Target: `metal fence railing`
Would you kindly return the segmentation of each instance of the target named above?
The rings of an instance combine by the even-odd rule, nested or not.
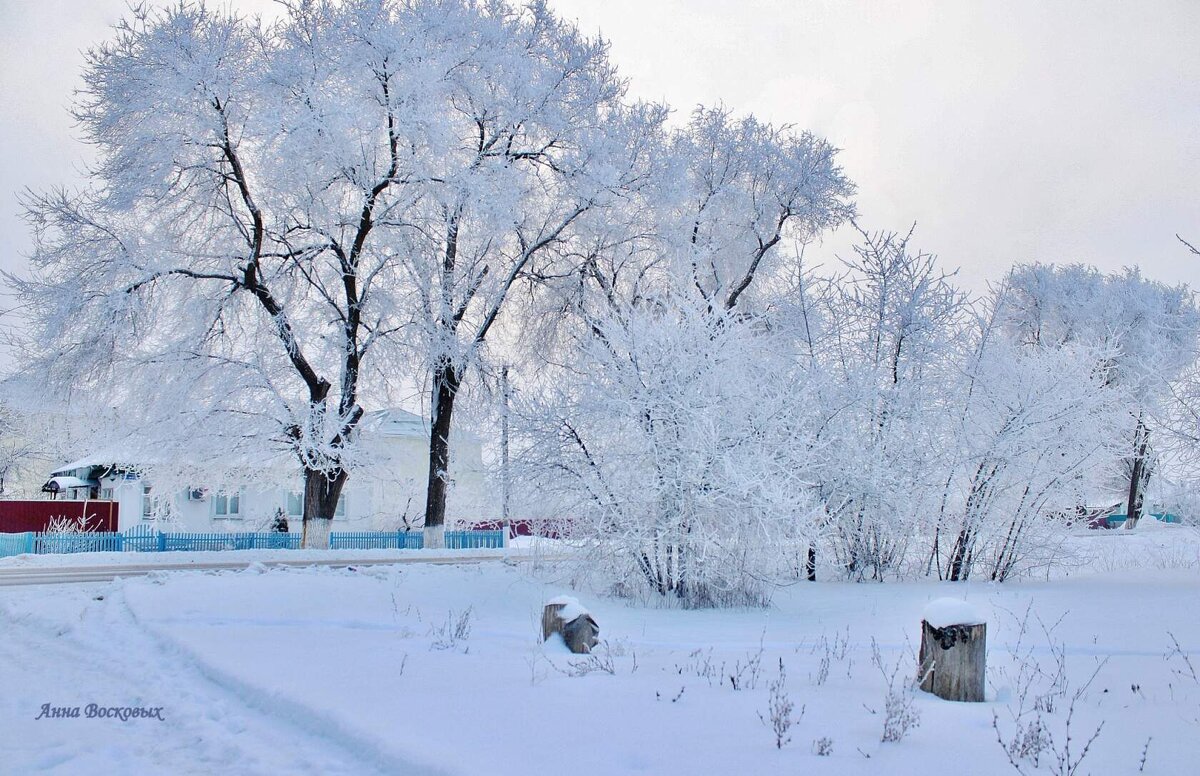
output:
[[[87,552],[122,552],[214,551],[264,549],[300,549],[301,534],[273,532],[243,533],[167,533],[140,526],[125,532],[31,533],[0,534],[0,557],[23,554],[57,554]],[[422,531],[402,531],[398,532],[334,532],[330,534],[330,549],[422,549],[424,545]],[[505,546],[504,530],[488,531],[446,531],[444,546],[448,549],[499,549]]]

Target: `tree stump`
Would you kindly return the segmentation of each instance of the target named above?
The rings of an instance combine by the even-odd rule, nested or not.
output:
[[[946,700],[968,702],[984,702],[986,666],[986,621],[976,610],[964,601],[956,599],[940,599],[927,606],[922,624],[922,634],[918,663],[920,688]]]
[[[543,641],[547,640],[555,633],[559,634],[570,651],[576,654],[588,654],[598,642],[599,627],[589,612],[581,606],[576,599],[564,596],[554,599],[545,605],[542,618],[542,627]]]

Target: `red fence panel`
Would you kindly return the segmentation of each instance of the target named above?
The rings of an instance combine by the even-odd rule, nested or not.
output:
[[[86,514],[86,529],[90,531],[113,532],[118,531],[118,502],[102,500],[0,500],[0,533],[38,532],[47,530],[50,521],[56,518],[78,519]]]
[[[561,519],[526,519],[522,518],[509,520],[509,538],[529,536],[559,539],[564,537],[565,530],[570,525],[568,521]],[[503,520],[488,520],[470,523],[464,526],[467,530],[476,531],[482,531],[503,530]]]

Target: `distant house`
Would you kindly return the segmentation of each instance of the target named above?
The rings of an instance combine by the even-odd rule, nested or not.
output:
[[[197,480],[186,487],[156,488],[152,464],[124,459],[110,451],[78,459],[54,470],[42,490],[61,498],[110,500],[119,503],[119,531],[142,524],[163,523],[186,531],[239,531],[266,530],[280,512],[287,516],[290,530],[299,532],[303,510],[303,480],[298,466],[293,486],[272,487],[250,484],[262,479],[247,475],[245,485],[220,485]],[[422,418],[398,408],[368,413],[361,423],[359,441],[369,462],[352,472],[335,514],[333,530],[397,530],[420,525],[428,473],[428,425]],[[495,518],[496,509],[487,487],[480,439],[464,432],[451,438],[451,483],[446,520],[452,525]]]

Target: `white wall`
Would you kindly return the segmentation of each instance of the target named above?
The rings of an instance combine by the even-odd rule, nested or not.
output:
[[[372,463],[352,473],[344,492],[345,514],[334,517],[333,531],[402,530],[406,517],[411,526],[423,511],[428,468],[426,440],[411,436],[390,436],[371,440],[367,445]],[[146,499],[142,489],[148,481],[151,485],[151,509],[163,529],[196,532],[227,531],[268,531],[278,509],[289,509],[288,488],[244,487],[239,492],[240,514],[237,518],[217,516],[214,504],[216,492],[211,487],[200,499],[189,499],[186,491],[154,492],[152,482],[128,475],[101,479],[102,494],[111,489],[112,498],[119,503],[119,530],[124,531],[139,525],[154,525],[156,520],[144,518]],[[448,527],[497,517],[496,500],[488,491],[479,442],[468,437],[454,444],[451,466],[452,483],[447,508]],[[300,515],[289,515],[290,531],[300,532]],[[293,492],[301,493],[304,485],[298,473]]]

